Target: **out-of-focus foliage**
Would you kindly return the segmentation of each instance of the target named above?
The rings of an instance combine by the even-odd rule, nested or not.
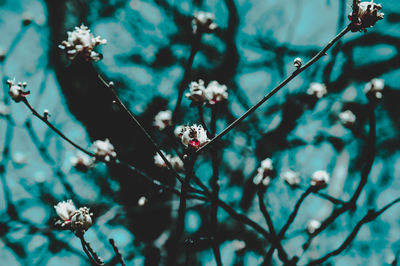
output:
[[[72,233],[58,231],[52,227],[56,216],[53,206],[59,201],[71,198],[79,205],[89,206],[94,213],[94,225],[86,232],[87,239],[106,262],[114,256],[107,239],[113,237],[129,265],[156,265],[163,262],[166,252],[164,245],[175,225],[179,198],[157,188],[121,167],[100,164],[85,174],[74,170],[70,161],[76,150],[57,136],[23,106],[9,101],[6,80],[14,77],[27,83],[31,93],[28,97],[37,110],[49,109],[51,115],[50,120],[70,138],[88,148],[93,140],[109,138],[115,146],[119,157],[131,162],[150,175],[174,185],[173,177],[153,165],[154,150],[124,113],[113,105],[111,96],[97,78],[96,70],[108,79],[114,81],[119,95],[166,151],[172,153],[181,144],[152,127],[153,117],[161,110],[174,108],[177,96],[177,88],[190,53],[192,13],[199,10],[214,12],[219,29],[214,33],[203,36],[201,50],[195,57],[191,80],[217,81],[228,86],[229,101],[219,109],[217,133],[260,99],[294,69],[293,58],[300,57],[306,62],[348,23],[347,15],[350,11],[350,1],[292,0],[285,1],[147,0],[114,1],[94,0],[26,0],[22,1],[2,0],[0,4],[0,49],[5,56],[0,63],[3,88],[1,98],[11,114],[0,116],[0,244],[0,261],[5,265],[78,265],[88,263],[78,240]],[[300,264],[321,256],[339,245],[369,208],[379,208],[398,196],[400,187],[400,108],[399,68],[400,64],[400,5],[399,1],[381,0],[386,18],[366,33],[350,33],[320,61],[299,76],[225,137],[221,149],[220,181],[221,185],[220,198],[266,228],[252,181],[260,162],[267,157],[272,158],[277,177],[284,170],[291,169],[300,173],[302,186],[308,186],[313,171],[326,169],[331,175],[331,182],[324,192],[347,201],[358,184],[365,155],[362,141],[340,123],[338,114],[350,108],[357,117],[356,127],[361,131],[368,130],[363,87],[373,78],[385,79],[383,98],[376,107],[377,153],[367,184],[357,203],[357,210],[343,215],[315,240],[309,250],[300,258]],[[330,260],[335,265],[380,265],[390,262],[400,251],[399,206],[395,206],[376,220],[364,226],[348,250]],[[249,228],[238,223],[221,210],[218,214],[223,265],[245,264],[254,265],[260,263],[268,247],[267,241]],[[100,35],[109,42],[100,49],[105,58],[93,66],[67,62],[58,44],[67,37],[66,32],[81,23],[88,25],[96,35]],[[186,238],[194,238],[194,244],[183,249],[182,258],[186,256],[191,265],[215,263],[210,245],[197,239],[209,237],[209,204],[191,200],[186,218]],[[307,238],[305,227],[309,219],[325,219],[333,208],[330,202],[313,195],[304,202],[293,225],[289,230],[284,245],[290,255],[301,255],[301,246]],[[275,178],[264,196],[276,228],[281,229],[302,191],[290,189],[281,179]],[[206,184],[212,175],[211,158],[207,152],[197,162],[195,168],[197,174]],[[199,122],[196,108],[189,107],[190,101],[183,98],[182,115],[178,118],[181,125]],[[326,83],[328,95],[317,101],[306,94],[310,82]],[[245,252],[235,252],[233,242],[236,238],[246,242]],[[145,206],[138,206],[138,199],[144,195],[149,200]],[[209,122],[210,113],[206,109],[205,116]]]

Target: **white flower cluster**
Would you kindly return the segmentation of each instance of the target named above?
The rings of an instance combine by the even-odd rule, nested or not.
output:
[[[95,151],[95,156],[100,159],[109,162],[111,158],[116,158],[117,155],[115,151],[114,150],[114,146],[110,143],[109,139],[105,139],[104,141],[100,140],[96,140],[93,144],[93,147]]]
[[[226,85],[222,85],[215,81],[211,81],[205,88],[204,81],[200,79],[198,82],[192,81],[189,86],[191,92],[184,94],[188,99],[192,100],[192,105],[201,105],[205,103],[213,105],[228,99],[228,94]]]
[[[159,129],[162,130],[166,128],[167,127],[172,125],[172,112],[169,110],[165,110],[167,111],[160,111],[154,118],[154,120],[153,125]]]
[[[312,186],[319,189],[326,187],[329,182],[330,178],[329,174],[325,171],[321,170],[314,172],[312,176],[311,185]]]
[[[21,83],[21,82],[16,83],[15,79],[11,80],[7,80],[7,84],[9,87],[9,92],[8,90],[9,95],[15,102],[19,102],[23,100],[30,92],[29,91],[25,91],[27,84],[26,82]]]
[[[318,98],[322,98],[323,96],[327,94],[327,89],[325,84],[320,83],[316,82],[312,82],[309,87],[307,91],[307,94],[312,95]]]
[[[382,92],[384,88],[385,84],[384,80],[382,79],[375,79],[377,78],[373,79],[365,85],[364,89],[364,93],[368,96],[366,97],[372,97],[377,99],[381,99],[383,95]]]
[[[300,181],[301,181],[298,173],[291,170],[286,170],[288,171],[284,171],[281,175],[281,177],[289,186],[293,187],[297,187],[300,183]]]
[[[369,2],[360,2],[359,0],[358,7],[358,14],[355,15],[357,16],[355,19],[356,22],[354,31],[357,30],[365,30],[366,28],[373,27],[377,22],[378,21],[384,18],[384,13],[381,13],[382,6],[379,4],[374,3],[373,0]],[[353,15],[352,12],[349,16],[349,19],[353,21]]]
[[[314,232],[320,228],[321,224],[321,222],[317,220],[313,219],[309,221],[306,226],[306,229],[309,234],[313,234]]]
[[[63,201],[54,206],[57,214],[61,220],[61,226],[67,229],[71,229],[83,232],[87,230],[92,225],[92,221],[91,217],[93,214],[89,212],[89,208],[85,207],[78,208],[77,210],[71,199],[66,201]]]
[[[162,153],[164,154],[164,155],[171,164],[174,169],[178,171],[183,172],[184,170],[184,164],[182,160],[181,160],[179,156],[172,156],[169,154]],[[164,161],[161,156],[157,153],[154,157],[154,163],[157,167],[161,167],[162,168],[167,167],[166,163]]]
[[[216,16],[212,13],[200,11],[199,12],[195,12],[194,15],[192,22],[193,33],[196,34],[206,32],[204,33],[209,33],[216,29],[218,27],[216,23],[214,21]]]
[[[178,126],[175,130],[175,135],[181,139],[182,144],[186,147],[191,147],[197,149],[198,149],[210,141],[208,137],[207,138],[207,134],[206,130],[201,126],[203,125],[197,125],[195,124],[191,126]]]
[[[348,110],[344,111],[339,114],[339,118],[342,124],[347,127],[350,127],[354,125],[356,121],[356,117],[352,111]]]
[[[83,172],[87,172],[88,170],[94,166],[95,160],[95,159],[82,152],[77,152],[75,156],[71,158],[71,162],[74,167],[78,170]]]
[[[67,31],[68,37],[67,41],[64,40],[60,46],[58,47],[66,51],[66,54],[69,60],[74,60],[77,56],[81,56],[85,61],[98,61],[102,59],[102,55],[94,51],[94,48],[99,45],[107,43],[107,41],[99,36],[95,37],[90,31],[88,27],[82,24],[80,27],[75,27],[75,30],[71,32]]]
[[[273,172],[274,168],[273,170],[272,160],[269,158],[267,158],[261,162],[261,166],[257,169],[257,175],[253,178],[253,182],[255,185],[264,184],[262,185],[267,186],[270,184],[271,176]]]

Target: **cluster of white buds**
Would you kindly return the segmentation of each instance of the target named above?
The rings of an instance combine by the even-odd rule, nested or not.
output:
[[[350,127],[354,125],[356,121],[356,117],[354,113],[352,111],[348,110],[344,111],[339,114],[339,118],[342,124],[347,127]]]
[[[307,94],[312,95],[318,98],[322,98],[323,96],[327,94],[327,89],[325,84],[320,83],[316,82],[312,82],[309,87],[307,91]]]
[[[352,31],[364,30],[365,32],[366,28],[373,27],[377,22],[378,21],[384,18],[384,13],[379,12],[382,8],[381,4],[377,4],[372,0],[369,2],[362,2],[358,1],[357,6],[353,8],[353,12],[349,14],[349,19],[354,22],[353,23],[353,27]],[[356,11],[354,10],[358,10],[357,14],[352,14]]]
[[[307,223],[306,228],[307,233],[312,234],[317,230],[320,228],[321,224],[321,222],[317,220],[313,219],[311,220]]]
[[[100,159],[109,162],[111,158],[115,158],[117,155],[115,151],[114,150],[114,146],[110,143],[109,139],[105,139],[104,141],[100,140],[97,140],[93,143],[93,147],[95,151],[95,156]]]
[[[326,171],[320,170],[315,172],[312,175],[311,186],[313,186],[315,188],[320,189],[326,187],[329,182],[330,178],[329,174]]]
[[[199,104],[199,105],[203,104],[206,100],[207,99],[206,96],[204,83],[203,79],[202,81],[200,78],[198,82],[194,81],[192,81],[189,85],[190,92],[185,94],[185,98],[186,97],[192,101],[192,105],[194,105]]]
[[[220,84],[216,81],[211,81],[205,90],[206,97],[208,101],[208,104],[213,105],[219,102],[223,102],[221,101],[227,100],[228,96],[227,89],[226,85],[222,85]]]
[[[199,12],[195,12],[194,15],[192,22],[193,34],[203,33],[209,33],[216,29],[218,27],[216,23],[214,21],[216,16],[212,13],[200,11]]]
[[[167,154],[163,153],[166,158],[171,164],[174,169],[180,172],[183,172],[184,170],[184,164],[182,160],[181,160],[179,156],[172,156],[169,154]],[[164,168],[167,167],[167,166],[162,157],[157,153],[154,157],[154,164],[158,167]]]
[[[288,171],[284,171],[281,175],[281,177],[289,186],[294,187],[298,187],[299,183],[300,185],[300,181],[301,181],[298,173],[291,170],[286,170]]]
[[[181,140],[182,144],[186,147],[191,147],[195,149],[198,149],[210,141],[207,135],[207,134],[206,130],[201,126],[203,125],[197,125],[195,124],[191,126],[186,126],[182,127],[180,132],[178,133],[175,129],[175,134],[177,134],[177,136],[181,138]]]
[[[381,99],[383,95],[382,92],[384,88],[385,83],[383,79],[375,79],[377,78],[373,79],[365,85],[364,89],[364,93],[365,93],[367,97],[371,97],[377,99]]]
[[[184,125],[180,125],[176,127],[174,131],[174,135],[178,138],[181,138],[184,130],[187,127]]]
[[[7,84],[9,87],[9,92],[8,90],[9,95],[15,102],[19,102],[23,100],[30,92],[29,91],[25,91],[27,84],[26,82],[21,83],[21,82],[16,83],[15,79],[11,80],[7,80]]]
[[[160,111],[154,118],[154,120],[153,125],[159,129],[160,130],[162,130],[166,128],[167,127],[172,125],[172,113],[170,110],[166,110],[164,111]]]
[[[253,182],[255,185],[259,185],[261,184],[265,186],[268,186],[270,183],[271,178],[274,168],[273,170],[272,160],[269,158],[267,158],[261,162],[261,166],[257,169],[257,175],[253,178]]]
[[[91,217],[93,214],[89,212],[89,208],[85,207],[82,207],[77,210],[71,199],[66,201],[63,201],[54,206],[57,214],[61,220],[59,221],[62,227],[65,227],[65,229],[71,229],[83,232],[87,230],[92,225],[92,221]]]
[[[300,68],[302,65],[302,59],[299,57],[298,57],[294,59],[293,63],[296,68]]]
[[[78,170],[83,172],[87,172],[88,170],[94,166],[95,160],[95,159],[82,152],[77,152],[75,156],[71,158],[71,162],[74,167]]]
[[[92,220],[91,217],[94,214],[90,213],[90,209],[86,207],[82,207],[78,209],[72,217],[71,222],[71,226],[74,230],[82,232],[87,231],[92,224]]]
[[[94,48],[99,45],[104,44],[107,42],[105,39],[101,39],[100,36],[95,37],[90,31],[87,26],[82,24],[80,27],[75,27],[75,30],[71,32],[67,31],[68,37],[67,41],[63,41],[58,47],[66,51],[66,54],[69,60],[74,60],[78,56],[82,57],[86,61],[98,61],[102,59],[102,55],[94,51]]]
[[[212,105],[216,104],[225,100],[228,98],[227,88],[226,85],[222,85],[215,81],[211,81],[205,88],[204,81],[200,79],[197,83],[194,81],[189,84],[190,92],[185,94],[186,97],[192,101],[191,105],[201,105],[205,103]]]

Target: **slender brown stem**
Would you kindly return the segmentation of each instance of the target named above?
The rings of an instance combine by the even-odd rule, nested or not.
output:
[[[349,210],[356,208],[356,203],[360,195],[368,180],[369,174],[372,168],[376,152],[376,125],[374,111],[375,103],[370,101],[367,106],[369,118],[369,133],[368,138],[365,144],[366,151],[364,153],[366,157],[365,160],[365,164],[362,170],[359,184],[351,199],[342,206],[342,207],[335,209],[332,213],[321,225],[313,234],[311,234],[306,242],[303,246],[303,251],[307,250],[315,236],[319,234],[324,230],[332,223],[342,214]]]
[[[180,245],[180,241],[184,231],[184,226],[186,210],[186,206],[187,194],[191,178],[194,176],[193,169],[194,164],[197,156],[193,153],[191,158],[189,155],[185,162],[185,167],[186,175],[183,183],[181,189],[179,205],[177,223],[175,232],[172,238],[172,242],[173,241],[169,256],[167,260],[167,265],[176,265],[176,259]]]
[[[82,247],[85,253],[91,262],[92,264],[99,265],[104,265],[104,263],[100,257],[94,252],[90,245],[84,238],[84,233],[77,233],[76,236],[80,239]]]
[[[282,262],[286,264],[290,261],[288,261],[288,256],[283,247],[281,243],[281,239],[278,238],[275,231],[271,217],[264,202],[264,192],[265,192],[264,188],[259,187],[257,193],[258,191],[258,195],[259,207],[266,221],[272,239],[271,244],[271,249],[273,249],[277,248],[278,250],[278,255]]]
[[[210,213],[211,220],[210,224],[211,230],[211,237],[213,237],[212,246],[213,251],[216,262],[218,266],[222,266],[222,262],[219,245],[219,239],[217,235],[218,220],[217,216],[218,210],[218,204],[217,199],[218,201],[220,187],[219,186],[219,159],[218,148],[216,144],[212,150],[212,161],[213,175],[210,181],[210,183],[212,190],[211,212]],[[211,112],[211,117],[210,134],[214,137],[216,130],[217,115],[218,109],[218,105],[213,105]]]
[[[252,113],[266,101],[276,93],[283,87],[298,75],[313,64],[322,57],[327,54],[326,52],[330,47],[347,33],[350,31],[350,24],[346,28],[337,35],[317,54],[305,64],[294,72],[271,91],[262,99],[248,110],[241,116],[229,125],[220,133],[216,136],[209,142],[196,151],[199,153],[203,151],[213,143],[221,138],[225,135],[230,131],[243,120]]]
[[[188,84],[190,80],[190,75],[192,68],[194,58],[200,47],[200,43],[202,35],[202,32],[199,32],[193,36],[191,51],[190,55],[185,67],[184,74],[182,80],[179,85],[178,90],[178,96],[175,108],[174,109],[172,119],[174,125],[176,122],[177,116],[180,110],[182,98],[183,98],[184,91]]]
[[[109,242],[113,248],[115,254],[117,259],[120,263],[123,266],[125,266],[126,265],[122,256],[118,248],[115,244],[115,243],[114,239],[109,239]]]
[[[103,84],[108,88],[109,88],[113,95],[117,104],[129,115],[131,119],[140,129],[153,146],[155,150],[161,157],[166,164],[169,171],[171,171],[180,183],[184,183],[182,178],[179,174],[173,167],[169,161],[165,156],[159,147],[159,146],[156,142],[147,131],[140,123],[133,114],[125,105],[121,100],[115,90],[113,84],[113,82],[108,83],[104,80],[100,74],[98,74],[98,77]]]
[[[61,137],[76,148],[88,155],[92,157],[96,157],[95,154],[85,149],[74,142],[66,136],[59,130],[49,121],[44,116],[39,114],[30,104],[28,100],[25,97],[22,102],[29,108],[33,115],[37,117],[47,125],[51,129]],[[165,185],[153,178],[151,178],[143,172],[135,167],[127,163],[117,159],[110,162],[103,160],[100,158],[95,158],[107,164],[109,164],[113,162],[117,164],[122,165],[126,167],[135,172],[150,182],[154,185],[173,192],[176,194],[180,195],[180,191],[177,189],[168,185]],[[189,189],[190,192],[194,192],[200,194],[204,194],[204,192],[200,190],[194,188],[190,186]],[[196,198],[202,200],[207,200],[206,198],[199,196],[190,194],[190,198]]]
[[[95,154],[83,148],[74,142],[64,135],[64,134],[51,124],[45,116],[41,115],[31,106],[26,98],[23,98],[22,102],[29,108],[33,115],[37,117],[41,120],[56,133],[62,138],[68,142],[76,148],[88,155],[92,157],[95,157]]]
[[[363,225],[370,222],[374,220],[383,213],[397,203],[400,202],[400,198],[397,198],[379,210],[378,211],[370,210],[356,225],[352,231],[339,247],[320,258],[312,261],[307,265],[320,265],[328,259],[341,253],[346,249],[355,238]]]

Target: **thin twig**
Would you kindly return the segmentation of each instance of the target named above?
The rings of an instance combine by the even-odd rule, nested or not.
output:
[[[173,167],[169,161],[165,156],[159,147],[159,146],[156,142],[147,131],[140,123],[133,114],[125,105],[121,100],[115,90],[112,82],[107,83],[99,73],[98,77],[103,84],[108,88],[109,88],[113,95],[117,103],[129,116],[140,129],[153,146],[155,150],[160,156],[166,164],[168,169],[172,172],[180,183],[184,183],[182,178],[179,174]]]
[[[320,258],[312,261],[307,265],[320,265],[331,257],[335,256],[343,252],[355,238],[363,225],[370,222],[374,220],[383,213],[397,203],[400,202],[400,198],[397,198],[379,210],[378,211],[370,210],[357,224],[352,231],[339,247]]]
[[[209,142],[196,151],[199,153],[203,151],[213,143],[221,138],[230,131],[243,120],[252,113],[266,101],[276,93],[283,87],[298,75],[313,64],[318,60],[325,55],[327,51],[330,47],[347,33],[351,30],[350,25],[349,25],[331,40],[322,50],[305,64],[294,72],[271,91],[262,99],[245,112],[242,116],[238,118],[224,129],[223,131],[216,136]]]
[[[218,148],[216,144],[212,150],[212,164],[213,174],[210,183],[212,191],[211,211],[210,214],[211,220],[210,224],[211,230],[211,236],[213,239],[212,243],[212,247],[215,259],[218,266],[222,266],[222,262],[220,250],[219,245],[219,239],[217,235],[218,220],[217,215],[218,209],[218,205],[217,200],[219,196],[219,189],[220,191],[219,182],[219,159]],[[212,105],[211,116],[210,134],[215,137],[217,117],[218,108],[218,104],[213,106]]]
[[[95,154],[83,148],[64,135],[64,134],[55,127],[52,125],[44,115],[40,115],[29,103],[27,99],[28,98],[23,98],[22,102],[29,108],[33,115],[37,117],[41,120],[56,133],[62,138],[68,142],[72,145],[79,150],[92,157],[95,157]]]
[[[120,252],[119,251],[118,247],[115,244],[115,243],[114,239],[109,239],[109,242],[113,248],[115,254],[117,259],[121,264],[123,266],[125,266],[126,265]]]
[[[117,164],[122,165],[126,167],[135,172],[150,182],[154,185],[173,192],[176,194],[180,195],[179,190],[175,188],[168,185],[165,185],[153,178],[151,178],[143,172],[135,167],[129,164],[118,159],[116,159],[110,162],[96,157],[95,154],[82,147],[74,142],[66,136],[59,130],[44,116],[39,114],[30,104],[28,100],[25,97],[22,102],[29,108],[33,115],[37,117],[47,125],[51,129],[61,137],[76,148],[88,155],[95,158],[100,161],[105,162],[103,163],[109,164],[113,162]],[[194,192],[200,194],[204,194],[204,192],[200,190],[196,189],[192,187],[188,187],[190,192]],[[194,195],[190,195],[190,198],[197,198],[201,200],[207,200],[206,198],[199,196]]]
[[[274,228],[273,223],[273,222],[270,215],[264,202],[264,195],[265,189],[261,187],[259,187],[257,192],[258,195],[259,207],[265,219],[270,232],[271,238],[272,238],[271,245],[271,249],[273,249],[277,248],[278,250],[278,255],[279,257],[285,265],[288,264],[288,256],[283,247],[281,243],[281,239],[279,239]]]
[[[374,112],[375,102],[369,102],[368,106],[367,104],[369,119],[369,133],[367,141],[365,144],[366,151],[364,153],[366,157],[365,161],[365,165],[362,170],[359,184],[358,184],[357,188],[352,197],[348,202],[344,203],[342,207],[335,209],[332,213],[321,225],[313,234],[311,234],[306,242],[303,246],[303,253],[307,250],[315,236],[319,234],[324,230],[339,217],[343,213],[356,207],[356,203],[360,195],[368,180],[369,174],[372,168],[376,152],[376,125]]]
[[[94,252],[90,245],[84,238],[84,234],[83,233],[79,233],[75,235],[80,239],[82,247],[85,253],[91,262],[92,264],[99,265],[104,265],[104,263],[100,257]]]
[[[183,94],[186,87],[189,82],[190,76],[191,71],[194,59],[194,58],[200,47],[200,43],[202,35],[202,32],[199,32],[194,35],[192,42],[191,52],[188,60],[185,67],[184,74],[184,75],[179,85],[178,90],[178,97],[175,108],[174,109],[172,117],[173,124],[177,123],[176,122],[177,116],[180,110],[182,98],[183,98]]]

